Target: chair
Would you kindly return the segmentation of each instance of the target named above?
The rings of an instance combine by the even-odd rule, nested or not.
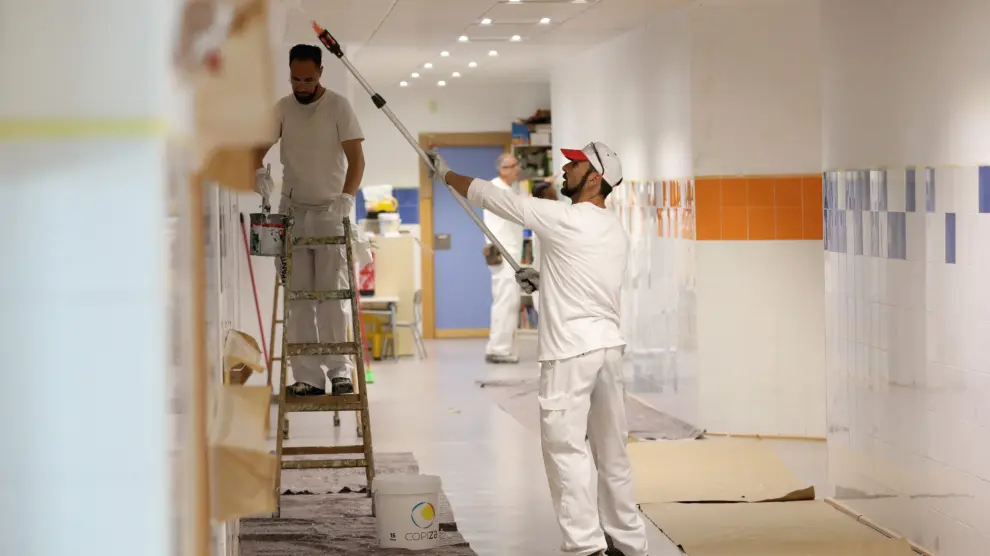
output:
[[[395,329],[402,328],[410,328],[412,334],[415,342],[420,359],[427,359],[427,351],[421,330],[422,316],[422,303],[421,290],[417,290],[414,295],[413,302],[413,321],[395,321],[384,325],[387,334],[382,349],[382,357],[384,358],[387,353],[395,354]]]

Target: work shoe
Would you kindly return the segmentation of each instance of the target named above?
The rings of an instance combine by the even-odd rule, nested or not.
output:
[[[485,359],[486,363],[499,364],[518,364],[518,358],[514,356],[510,355],[500,355],[486,354]]]
[[[331,394],[335,396],[353,394],[354,390],[351,379],[344,377],[331,378]]]
[[[605,534],[607,545],[607,549],[603,553],[604,556],[626,556],[622,551],[615,547],[612,538],[607,534]]]
[[[296,382],[288,387],[287,392],[292,396],[298,397],[321,396],[327,395],[325,389],[316,387],[306,383]]]

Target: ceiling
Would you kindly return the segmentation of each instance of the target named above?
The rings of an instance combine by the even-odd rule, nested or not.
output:
[[[309,21],[315,20],[330,31],[345,48],[348,57],[372,86],[378,87],[405,81],[411,87],[435,86],[443,79],[450,87],[460,82],[544,82],[549,80],[549,68],[556,59],[569,56],[638,27],[652,15],[692,4],[692,0],[474,0],[275,0],[285,24],[281,43],[316,43]],[[469,38],[465,43],[458,39],[463,36]],[[498,56],[488,55],[494,49]],[[421,77],[412,78],[414,71]]]

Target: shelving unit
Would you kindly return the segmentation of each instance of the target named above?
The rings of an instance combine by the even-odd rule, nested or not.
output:
[[[521,169],[519,195],[531,195],[534,181],[549,179],[553,174],[552,168],[551,123],[549,111],[538,111],[534,116],[523,122],[514,122],[512,126],[512,153],[519,161]],[[517,334],[523,336],[536,335],[538,323],[537,315],[531,294],[522,293]],[[531,230],[524,230],[523,249],[519,262],[521,266],[528,267],[533,266],[533,239]]]

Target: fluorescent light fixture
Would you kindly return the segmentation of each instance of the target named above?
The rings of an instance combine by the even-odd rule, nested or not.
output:
[[[469,41],[469,37],[465,35],[463,35],[458,38],[459,43],[460,42],[467,42]]]
[[[498,55],[498,52],[494,50],[490,50],[488,54],[488,55],[493,57]]]
[[[425,62],[423,67],[427,69],[429,69],[433,67],[433,64],[429,62]]]
[[[454,71],[451,76],[456,78],[461,76],[460,72]]]
[[[450,56],[450,55],[449,51],[443,51],[440,53],[441,57],[446,57]]]
[[[411,75],[412,78],[419,78],[420,76],[421,75],[417,72],[413,72]]]
[[[539,23],[545,25],[550,23],[552,19],[545,17],[541,19]]]
[[[446,86],[446,82],[442,80],[440,81],[438,81],[437,85],[441,87]]]
[[[476,62],[472,61],[467,65],[471,68],[476,68],[478,64]]]
[[[516,42],[520,41],[521,40],[521,36],[519,35],[513,35],[510,40]]]
[[[481,20],[481,24],[484,25],[490,25],[492,22],[493,21],[489,18],[485,18]]]
[[[509,0],[509,3],[520,3],[521,0]]]
[[[406,87],[408,86],[408,82],[406,81],[401,81],[400,83],[400,87]]]

